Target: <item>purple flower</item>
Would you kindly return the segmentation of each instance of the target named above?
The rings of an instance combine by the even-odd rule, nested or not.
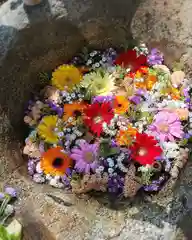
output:
[[[4,199],[5,195],[4,193],[0,192],[0,201]]]
[[[14,198],[17,197],[17,193],[15,189],[11,187],[6,187],[5,189],[5,193],[9,195]]]
[[[165,176],[161,176],[158,180],[151,181],[153,182],[149,185],[147,185],[143,186],[144,191],[148,192],[155,191],[159,191],[161,189],[162,185],[162,184],[165,180]]]
[[[36,165],[33,159],[30,159],[28,162],[28,171],[29,175],[32,175],[30,176],[34,175],[36,167]]]
[[[128,99],[133,102],[135,105],[136,103],[136,105],[141,103],[141,97],[139,96],[133,96]]]
[[[161,111],[155,116],[155,120],[152,125],[149,126],[149,130],[157,137],[163,142],[166,141],[174,141],[175,137],[178,138],[182,138],[184,133],[182,129],[182,126],[177,114],[170,112],[165,111]]]
[[[100,103],[107,102],[112,102],[112,101],[114,97],[115,96],[110,95],[112,96],[108,95],[110,96],[97,96],[92,99],[92,103],[96,103],[96,102]]]
[[[63,113],[63,108],[59,106],[53,102],[51,101],[47,101],[48,104],[51,109],[57,113],[59,117],[62,117]]]
[[[112,176],[108,181],[108,191],[112,193],[121,193],[123,191],[124,183],[124,178],[118,175],[116,176]]]
[[[83,140],[82,140],[79,145],[79,148],[76,147],[71,150],[72,154],[71,153],[71,158],[76,161],[75,165],[75,169],[76,168],[78,172],[89,173],[90,173],[91,169],[94,172],[98,166],[98,144],[90,144]]]
[[[152,49],[150,54],[147,56],[147,60],[148,64],[152,66],[155,65],[160,65],[162,64],[164,59],[163,56],[163,55],[158,49],[154,48],[155,49]]]

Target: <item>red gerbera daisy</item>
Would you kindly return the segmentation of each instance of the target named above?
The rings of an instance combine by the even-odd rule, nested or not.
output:
[[[85,118],[84,120],[86,125],[99,137],[101,134],[103,129],[102,127],[103,123],[105,123],[109,124],[111,120],[114,116],[113,109],[112,111],[111,104],[108,102],[100,104],[101,103],[94,103],[89,106],[88,107],[85,111]]]
[[[162,149],[158,146],[157,145],[158,142],[155,140],[153,136],[150,136],[146,134],[137,133],[136,136],[136,140],[134,144],[130,147],[131,153],[132,151],[131,155],[132,159],[138,162],[142,165],[147,165],[147,164],[151,165],[154,163],[155,159],[155,158],[160,156],[162,152]]]
[[[127,68],[129,67],[131,70],[131,72],[135,72],[142,66],[146,65],[147,61],[147,57],[144,55],[137,56],[137,54],[136,50],[128,50],[128,51],[123,53],[119,55],[115,61],[116,66],[117,65],[120,65]]]

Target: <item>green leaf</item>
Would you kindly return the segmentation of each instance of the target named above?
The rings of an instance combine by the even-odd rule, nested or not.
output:
[[[0,225],[0,240],[12,240],[9,234],[8,233],[8,232],[4,226]]]
[[[21,240],[22,230],[22,226],[16,219],[14,220],[10,223],[6,229],[8,233],[9,237],[10,235],[10,240]]]
[[[39,75],[39,79],[41,84],[45,84],[49,83],[50,79],[49,74],[45,72],[41,72]]]
[[[187,145],[188,141],[188,139],[182,139],[179,143],[180,146],[184,146]]]

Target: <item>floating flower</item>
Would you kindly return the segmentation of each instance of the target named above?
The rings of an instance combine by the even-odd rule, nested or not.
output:
[[[137,56],[137,54],[136,50],[128,50],[128,51],[121,54],[116,58],[115,63],[117,65],[119,65],[126,68],[130,68],[131,72],[135,72],[142,66],[146,65],[147,61],[147,59],[145,55],[143,55]]]
[[[174,141],[175,138],[182,138],[184,133],[183,132],[181,123],[177,114],[175,113],[170,112],[166,111],[161,111],[155,116],[155,120],[151,126],[149,128],[162,142],[167,141]]]
[[[56,125],[58,120],[58,117],[56,116],[51,115],[43,117],[40,123],[37,128],[38,133],[41,138],[45,139],[46,142],[51,143],[57,143],[58,141],[58,137],[56,133],[55,132]]]
[[[75,165],[75,169],[76,168],[78,172],[89,173],[92,171],[94,172],[98,166],[98,144],[90,144],[85,141],[81,141],[80,145],[79,143],[79,148],[76,147],[72,149],[72,150],[71,158],[76,161]]]
[[[129,103],[128,99],[124,96],[115,96],[113,105],[114,111],[117,114],[124,114],[128,111],[129,107]]]
[[[55,176],[63,176],[66,172],[67,170],[70,166],[72,162],[71,158],[66,154],[63,151],[62,147],[54,147],[56,148],[51,148],[43,154],[41,159],[40,164],[41,168],[45,174],[49,174]]]
[[[154,85],[157,81],[157,78],[155,74],[151,72],[150,72],[148,67],[140,67],[134,76],[134,83],[137,88],[142,89],[151,90]]]
[[[82,118],[83,113],[87,106],[88,105],[82,102],[74,102],[71,104],[64,104],[64,112],[63,119],[64,121],[68,121],[70,117],[72,119],[71,123],[73,124],[77,122],[75,121],[78,120],[81,116]]]
[[[162,150],[161,147],[157,146],[158,143],[153,136],[150,136],[144,133],[143,134],[139,133],[137,133],[135,143],[130,147],[132,159],[138,162],[142,165],[152,165],[155,161],[156,157],[158,157],[162,154]]]
[[[155,65],[161,65],[163,62],[163,55],[158,49],[154,48],[155,49],[152,49],[150,54],[147,56],[147,60],[148,64],[152,66]]]
[[[130,146],[132,144],[137,132],[136,128],[131,127],[130,125],[127,130],[120,130],[117,135],[116,140],[117,143],[121,146]]]
[[[112,111],[111,104],[108,102],[100,104],[98,103],[91,104],[85,111],[85,118],[84,120],[86,125],[99,137],[101,134],[103,130],[103,123],[111,124],[110,123],[110,122],[114,116],[113,109]]]
[[[61,65],[53,72],[52,77],[52,84],[56,87],[61,90],[66,90],[71,91],[75,85],[79,84],[82,78],[82,76],[80,72],[77,68],[72,65]]]
[[[84,75],[83,80],[81,83],[81,87],[85,88],[87,90],[87,94],[91,96],[104,95],[108,95],[113,90],[114,86],[114,78],[107,72],[101,72],[101,70],[97,70],[97,71]]]

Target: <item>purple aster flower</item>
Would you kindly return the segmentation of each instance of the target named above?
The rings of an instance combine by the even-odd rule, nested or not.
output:
[[[146,92],[144,89],[137,89],[136,94],[136,95],[143,96],[147,93]]]
[[[11,187],[6,187],[5,189],[5,193],[9,195],[14,198],[17,197],[17,193],[15,189]]]
[[[152,66],[155,65],[160,65],[162,64],[164,59],[163,56],[163,55],[158,49],[154,48],[155,49],[152,49],[150,54],[147,56],[147,60],[148,64]]]
[[[92,103],[96,103],[96,102],[100,103],[107,102],[112,102],[112,101],[114,98],[114,96],[110,95],[112,96],[108,95],[110,96],[97,96],[92,99]]]
[[[141,103],[141,97],[139,96],[133,96],[128,99],[133,102],[135,105],[136,103],[136,105]]]
[[[49,101],[47,102],[50,108],[57,113],[59,117],[62,117],[63,113],[63,108],[59,106],[53,102],[51,101]]]
[[[148,192],[153,191],[158,191],[162,188],[162,184],[165,180],[165,176],[161,176],[158,180],[151,181],[153,182],[149,185],[147,185],[143,186],[145,192],[146,191]]]
[[[182,129],[181,121],[179,119],[177,114],[170,112],[164,111],[160,111],[155,117],[155,121],[149,126],[149,130],[157,137],[163,142],[166,141],[174,141],[175,137],[178,138],[182,138],[184,133]]]
[[[98,166],[98,144],[90,144],[85,141],[81,141],[79,145],[79,148],[76,147],[71,150],[71,158],[76,161],[75,165],[75,169],[76,168],[78,172],[89,173],[90,173],[91,169],[94,172]]]
[[[4,199],[5,195],[4,193],[0,192],[0,201]]]

